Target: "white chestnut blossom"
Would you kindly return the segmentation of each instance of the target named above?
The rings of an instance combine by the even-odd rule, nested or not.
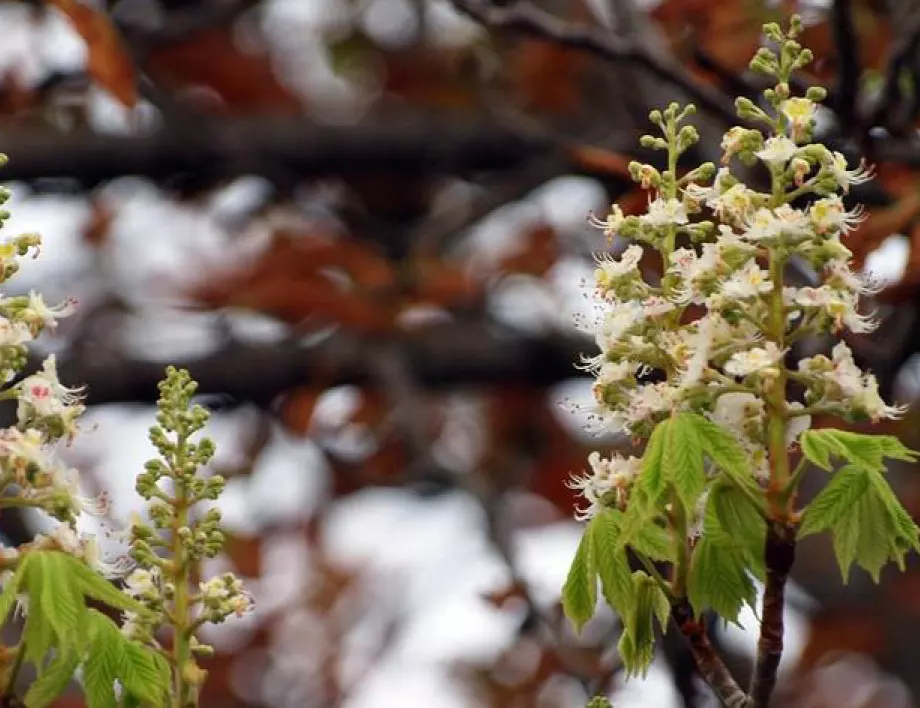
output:
[[[789,121],[792,140],[796,141],[800,141],[804,139],[808,128],[810,127],[814,118],[816,110],[816,106],[814,102],[806,98],[800,97],[793,97],[784,101],[780,106],[780,111]]]
[[[687,213],[686,208],[682,201],[675,199],[666,199],[658,198],[649,202],[647,214],[641,217],[643,222],[650,226],[659,227],[674,224],[682,225],[688,223],[689,219]]]
[[[741,268],[733,273],[722,285],[721,293],[723,297],[731,299],[745,299],[759,296],[773,291],[773,285],[769,273],[758,266],[755,260],[751,259]]]
[[[764,147],[754,154],[765,163],[781,166],[785,166],[792,158],[796,154],[798,147],[795,143],[787,137],[782,135],[769,138],[764,142]]]
[[[641,471],[641,458],[623,456],[619,454],[615,454],[609,458],[602,457],[599,452],[595,451],[588,455],[589,473],[574,477],[567,482],[569,487],[578,491],[587,503],[587,507],[576,510],[576,518],[583,520],[590,519],[604,506],[603,501],[608,494],[629,485]]]
[[[600,228],[609,239],[617,236],[626,218],[622,210],[618,204],[612,204],[606,217],[602,220],[591,214],[588,219],[588,223],[597,228]]]
[[[809,209],[808,215],[815,233],[821,235],[839,232],[845,235],[849,233],[861,223],[866,218],[864,206],[860,205],[850,211],[846,210],[839,195],[833,195],[814,202]]]
[[[874,170],[866,166],[865,161],[861,161],[857,168],[850,170],[845,156],[839,152],[835,151],[828,154],[830,158],[825,161],[825,167],[831,172],[844,194],[848,193],[851,185],[858,185],[866,182],[872,179],[874,175]]]
[[[756,373],[777,373],[777,366],[785,352],[778,347],[773,341],[765,343],[763,347],[757,347],[734,354],[725,365],[725,372],[735,376],[746,376]]]

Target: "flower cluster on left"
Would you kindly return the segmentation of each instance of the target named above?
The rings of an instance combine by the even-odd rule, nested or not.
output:
[[[197,407],[189,409],[194,386],[186,373],[170,369],[163,385],[158,422],[181,436],[180,448],[172,448],[162,428],[153,427],[168,464],[159,466],[178,481],[176,498],[156,488],[155,461],[138,479],[153,519],[159,518],[153,501],[173,508],[180,527],[174,548],[156,540],[157,532],[137,521],[124,536],[132,548],[110,563],[104,559],[94,537],[79,533],[77,523],[80,514],[106,514],[108,497],[81,497],[78,471],[65,465],[56,453],[59,445],[73,440],[83,408],[81,389],[65,386],[58,377],[55,356],[49,356],[38,370],[25,376],[30,343],[76,309],[74,300],[50,307],[36,291],[26,295],[0,296],[0,402],[7,401],[16,421],[0,432],[0,515],[10,508],[32,508],[53,521],[50,529],[17,547],[0,544],[0,624],[12,617],[21,620],[18,640],[10,645],[0,643],[0,705],[48,706],[78,679],[89,708],[197,706],[197,696],[185,687],[199,687],[205,673],[191,660],[191,650],[205,656],[207,648],[194,641],[194,630],[205,622],[217,622],[248,610],[252,602],[237,579],[225,576],[202,583],[200,595],[189,596],[187,587],[201,555],[213,556],[221,550],[223,539],[216,510],[198,525],[188,518],[188,508],[199,499],[217,499],[223,486],[221,479],[193,480],[194,469],[213,454],[213,445],[205,441],[196,447],[187,442],[186,435],[203,427],[207,415]],[[173,652],[158,644],[156,632],[164,623],[162,608],[150,602],[150,592],[143,592],[143,577],[162,569],[172,582],[164,589],[180,600],[168,603],[168,623],[176,627]],[[0,284],[12,279],[24,257],[40,255],[40,238],[30,233],[0,241]],[[20,669],[31,663],[36,678],[23,687]],[[10,198],[9,192],[0,187],[0,205]],[[110,582],[113,577],[125,582],[123,591]],[[0,210],[0,227],[10,214]],[[122,627],[111,618],[120,615],[125,621]]]

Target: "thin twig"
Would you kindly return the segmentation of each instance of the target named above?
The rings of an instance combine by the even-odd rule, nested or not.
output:
[[[761,629],[750,692],[753,708],[768,708],[770,699],[775,687],[778,669],[784,646],[784,620],[785,588],[795,556],[795,525],[774,522],[768,525],[765,547],[766,580],[761,612]]]
[[[685,599],[672,606],[672,617],[683,635],[689,642],[699,673],[713,689],[724,708],[752,708],[751,700],[739,685],[711,643],[705,625],[694,617],[693,611],[688,601]]]
[[[730,123],[737,122],[732,102],[721,93],[693,78],[675,63],[656,57],[643,47],[598,28],[576,25],[565,21],[530,4],[519,2],[506,7],[493,5],[486,0],[450,0],[456,9],[488,27],[513,31],[551,40],[559,44],[590,52],[607,59],[636,62],[658,77],[682,89],[703,108],[712,112]]]
[[[832,10],[832,29],[835,42],[838,66],[837,89],[838,101],[836,110],[845,133],[848,127],[855,133],[859,127],[855,124],[858,119],[857,105],[860,73],[860,66],[858,50],[858,41],[854,27],[850,0],[835,0]]]

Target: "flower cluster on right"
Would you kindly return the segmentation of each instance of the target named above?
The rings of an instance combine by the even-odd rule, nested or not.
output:
[[[804,97],[790,96],[789,75],[812,60],[811,53],[794,40],[801,27],[796,19],[787,34],[776,25],[766,25],[766,35],[778,45],[778,53],[763,47],[754,58],[751,68],[776,78],[776,86],[764,92],[768,111],[743,98],[737,100],[738,115],[748,125],[732,127],[723,137],[721,165],[707,163],[679,175],[677,159],[700,138],[694,127],[683,122],[694,110],[673,105],[649,115],[662,136],[643,135],[642,146],[668,152],[667,170],[635,162],[629,166],[634,179],[650,192],[647,213],[628,217],[614,204],[604,219],[591,219],[611,240],[615,235],[632,242],[618,257],[606,254],[598,258],[593,291],[593,316],[579,319],[580,328],[592,334],[601,352],[583,364],[595,376],[592,417],[604,429],[646,439],[657,424],[678,410],[697,412],[731,430],[748,455],[756,475],[762,482],[769,477],[767,412],[781,412],[787,450],[810,425],[812,413],[833,414],[849,420],[892,418],[904,411],[881,400],[875,377],[858,369],[848,346],[840,342],[829,356],[812,356],[790,367],[784,361],[791,345],[803,337],[824,332],[870,332],[877,321],[859,309],[860,296],[874,291],[873,282],[850,269],[851,252],[843,241],[864,217],[861,205],[848,210],[841,195],[873,176],[864,165],[849,166],[844,155],[810,141],[823,88],[810,88]],[[640,466],[638,458],[589,456],[590,473],[572,481],[587,503],[578,514],[585,519],[605,505],[624,508]],[[817,287],[790,287],[784,282],[784,267],[794,256],[811,266],[822,282]],[[752,189],[732,173],[733,161],[768,172],[771,191]],[[806,390],[804,403],[786,401],[785,389],[794,380]]]

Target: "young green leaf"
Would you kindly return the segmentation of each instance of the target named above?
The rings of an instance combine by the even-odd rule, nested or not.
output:
[[[654,519],[650,519],[633,534],[628,543],[635,551],[654,561],[673,561],[675,549],[671,534],[667,529],[662,527]]]
[[[740,488],[752,499],[759,499],[762,492],[754,477],[748,456],[732,433],[721,426],[698,414],[685,412],[681,415],[694,429],[700,441],[703,452],[712,462],[734,484]]]
[[[732,541],[704,534],[693,550],[688,581],[688,598],[697,616],[709,608],[728,621],[737,624],[740,611],[744,604],[754,605],[756,601],[756,590],[747,571],[747,561],[749,550],[737,540]]]
[[[3,587],[3,591],[0,595],[0,625],[4,622],[17,599],[23,580],[26,565],[24,557],[12,576]]]
[[[41,595],[41,608],[47,613],[49,623],[57,638],[59,646],[80,645],[86,637],[83,628],[83,615],[85,611],[84,599],[79,587],[69,569],[71,557],[59,551],[37,552],[34,559],[35,565],[41,569],[41,584],[39,588]]]
[[[844,467],[835,474],[826,485],[805,509],[802,522],[798,534],[800,538],[831,528],[843,518],[854,511],[856,503],[869,487],[869,471],[851,464]]]
[[[755,508],[747,496],[736,487],[727,482],[720,480],[710,488],[704,519],[704,534],[724,544],[740,546],[746,555],[744,565],[758,578],[763,580],[765,573],[764,553],[766,536],[766,521],[759,511]]]
[[[80,660],[80,655],[75,651],[63,651],[55,656],[31,685],[24,698],[25,708],[43,708],[49,705],[64,692],[73,677]]]
[[[633,574],[633,585],[635,589],[635,602],[630,611],[623,616],[624,630],[618,645],[618,649],[627,675],[645,675],[654,655],[654,620],[657,618],[662,628],[666,628],[670,613],[670,605],[666,596],[655,580],[640,570]]]
[[[61,554],[64,558],[63,562],[68,572],[72,574],[81,592],[87,596],[104,603],[116,609],[125,610],[142,613],[146,612],[145,607],[126,594],[120,591],[110,582],[79,560],[65,554]]]
[[[705,487],[706,482],[703,464],[703,448],[692,421],[686,415],[678,415],[669,420],[664,439],[664,448],[661,461],[667,480],[673,484],[678,496],[686,508],[694,508]]]
[[[806,431],[800,438],[803,452],[812,463],[827,471],[831,470],[833,458],[845,460],[851,464],[864,469],[884,470],[884,458],[912,461],[917,458],[918,453],[907,448],[895,436],[881,435],[871,435],[830,428]]]
[[[45,562],[47,553],[38,551],[28,554],[23,560],[24,567],[23,589],[28,599],[28,610],[22,636],[24,647],[23,660],[38,666],[55,644],[55,632],[51,620],[52,610],[50,615],[44,606],[42,591],[45,586]]]
[[[844,583],[848,582],[850,568],[854,562],[867,571],[878,583],[881,569],[886,563],[893,560],[903,569],[905,554],[911,550],[920,550],[920,531],[897,499],[881,472],[877,469],[867,469],[851,464],[841,469],[806,509],[800,535],[806,535],[829,529],[833,537],[833,545]]]
[[[591,520],[586,534],[591,544],[595,568],[600,578],[605,600],[621,615],[627,613],[635,601],[632,574],[624,549],[618,547],[617,539],[619,531],[618,526],[618,515],[622,516],[621,512],[605,508]]]
[[[87,708],[117,708],[118,702],[115,693],[115,681],[120,677],[123,658],[122,648],[123,638],[117,626],[103,614],[95,610],[89,610],[88,626],[90,647],[83,668],[83,686],[87,701]]]
[[[162,664],[157,662],[158,655],[151,650],[125,638],[122,643],[123,659],[122,670],[119,677],[126,691],[143,702],[155,705],[165,705],[169,679],[168,668],[165,677],[162,672]]]
[[[594,615],[597,601],[597,584],[595,562],[593,556],[593,545],[591,541],[591,535],[587,529],[582,538],[571,566],[563,588],[562,597],[563,608],[565,613],[579,632],[587,621]]]
[[[663,465],[667,438],[672,420],[668,419],[661,422],[656,426],[649,439],[642,458],[642,469],[636,487],[640,491],[639,499],[643,499],[653,505],[665,492],[668,475]]]

